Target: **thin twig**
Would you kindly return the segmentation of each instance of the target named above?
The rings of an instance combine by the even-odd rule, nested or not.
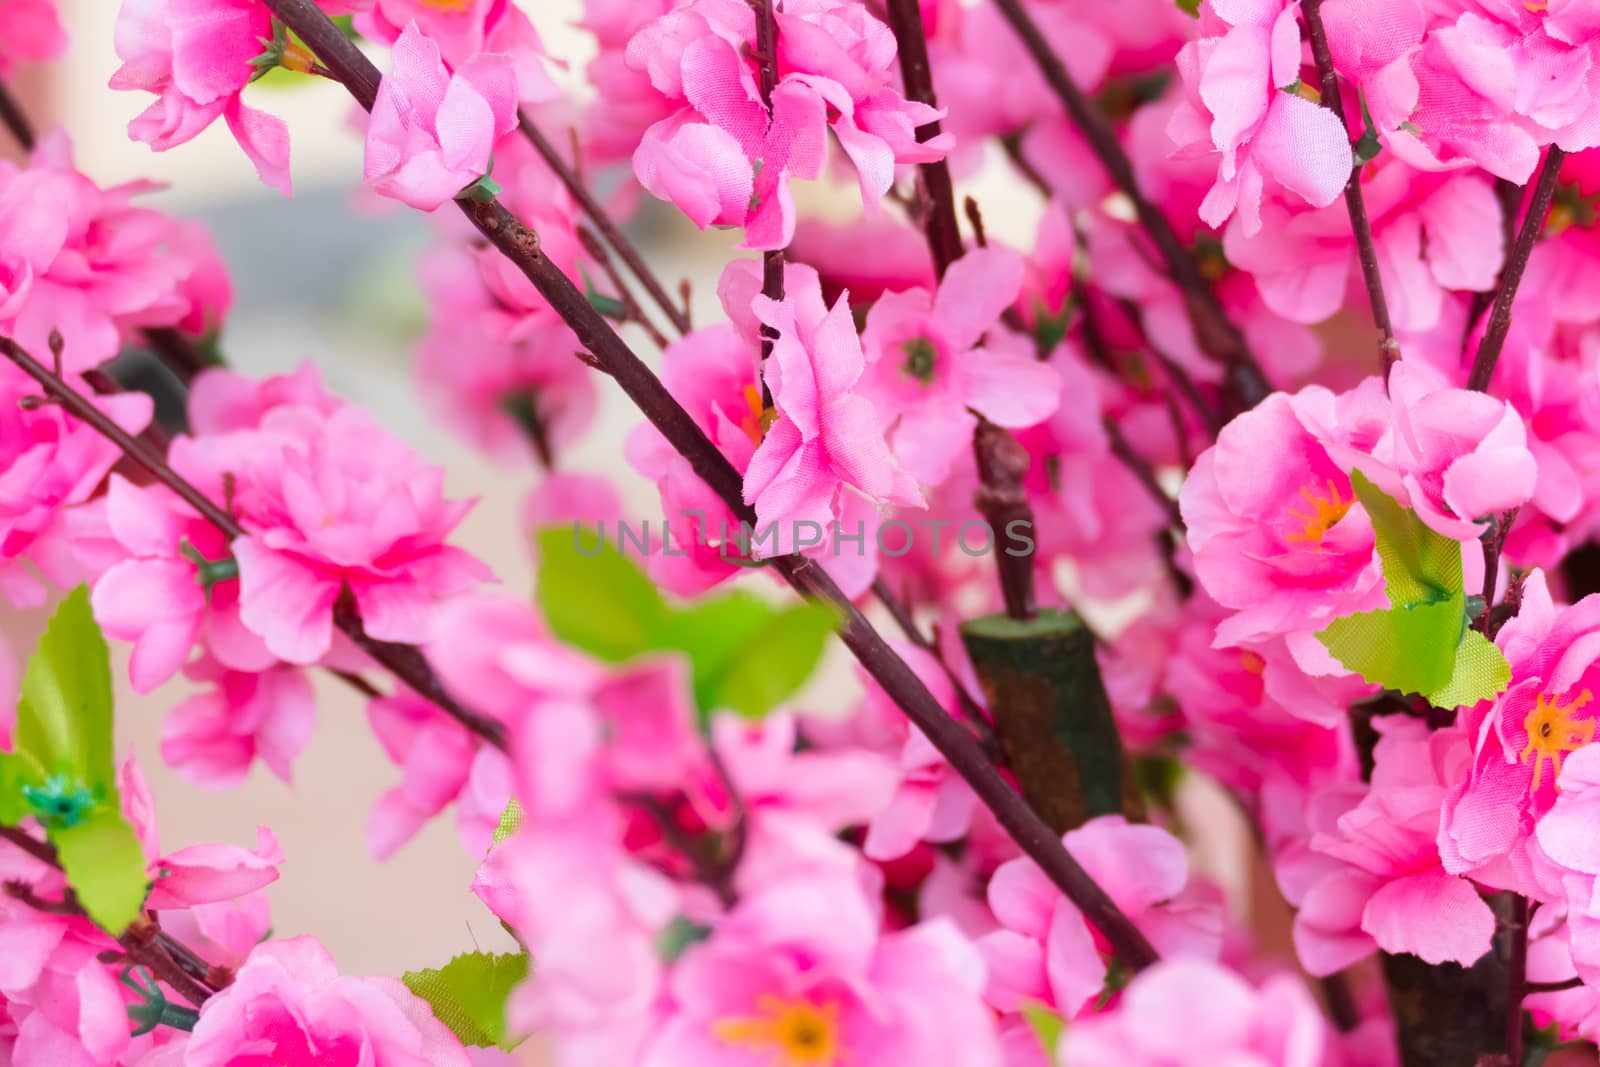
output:
[[[1487,391],[1511,325],[1512,307],[1534,247],[1544,227],[1566,153],[1556,146],[1551,144],[1541,168],[1530,204],[1497,291],[1487,327],[1478,348],[1466,387],[1478,391]]]
[[[146,443],[128,434],[62,378],[38,362],[10,338],[0,337],[0,354],[4,354],[74,416],[117,445],[122,452],[171,489],[231,541],[249,535],[240,523],[174,470]],[[342,605],[335,607],[335,624],[372,658],[472,732],[498,748],[505,749],[504,729],[498,721],[481,716],[462,706],[445,691],[420,651],[413,647],[376,640],[365,633],[357,616]]]
[[[1020,0],[995,0],[996,5],[1020,38],[1076,126],[1120,190],[1127,196],[1184,298],[1187,311],[1201,349],[1226,370],[1227,391],[1235,408],[1248,409],[1270,392],[1270,385],[1238,327],[1231,322],[1189,250],[1182,244],[1163,212],[1142,193],[1130,160],[1110,122],[1083,93]]]
[[[1356,162],[1344,188],[1344,197],[1358,251],[1358,256],[1375,324],[1379,334],[1380,361],[1385,374],[1401,352],[1395,337],[1382,280],[1371,227],[1360,183],[1361,164]],[[1320,10],[1322,0],[1303,0],[1302,7],[1312,51],[1320,76],[1322,105],[1332,112],[1348,135],[1348,125],[1345,115],[1339,85]]]
[[[649,269],[637,249],[631,244],[572,167],[568,165],[526,112],[519,112],[519,128],[541,158],[557,177],[595,227],[616,252],[680,335],[690,332],[690,323],[686,310],[675,304],[660,281]]]
[[[1507,988],[1505,1048],[1509,1064],[1518,1065],[1523,1064],[1523,1002],[1528,991],[1526,972],[1530,914],[1528,897],[1515,893],[1512,898],[1511,914],[1507,927],[1509,942],[1507,965]]]
[[[1583,979],[1579,975],[1565,980],[1549,982],[1526,982],[1524,988],[1526,994],[1531,995],[1536,994],[1561,992],[1579,988],[1585,984]]]
[[[1145,489],[1151,498],[1163,511],[1172,526],[1182,529],[1183,521],[1177,502],[1162,486],[1152,465],[1132,447],[1115,419],[1108,415],[1102,417],[1102,425],[1107,436],[1111,451],[1136,478]]]
[[[648,318],[639,304],[598,236],[587,227],[579,225],[576,230],[581,244],[606,275],[617,293],[617,300],[623,305],[625,321],[630,321],[640,325],[658,348],[665,349],[670,343],[666,337]]]
[[[26,152],[32,152],[36,144],[36,138],[33,128],[19,102],[3,79],[0,79],[0,124],[4,125],[21,148]]]
[[[771,565],[796,591],[832,606],[841,615],[840,637],[861,664],[967,783],[1008,834],[1101,933],[1126,966],[1138,971],[1159,959],[1148,939],[1064,847],[1058,837],[1020,796],[963,727],[941,708],[928,690],[814,559],[790,554],[772,559]],[[743,502],[743,477],[560,269],[539,253],[538,238],[496,200],[457,203],[465,216],[524,274],[598,362],[738,519],[755,525],[754,510]],[[380,77],[377,68],[311,0],[265,0],[267,7],[317,53],[364,108],[370,109]]]
[[[963,254],[952,179],[946,162],[942,159],[919,165],[918,170],[930,208],[922,221],[933,258],[937,276],[942,279],[948,267]],[[909,99],[937,108],[919,0],[888,0],[887,16],[897,42],[899,60],[906,94]],[[940,123],[935,121],[918,128],[915,135],[920,143],[938,136],[941,131]]]
[[[773,0],[750,0],[756,19],[756,54],[761,97],[771,122],[773,97],[777,84],[777,28]],[[763,252],[763,296],[774,301],[782,301],[785,291],[784,250],[776,249]],[[763,369],[775,345],[778,333],[764,323],[760,329],[760,359]],[[763,409],[770,410],[775,406],[764,372],[761,377]]]

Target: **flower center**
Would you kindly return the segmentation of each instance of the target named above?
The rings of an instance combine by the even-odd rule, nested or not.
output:
[[[787,1000],[773,996],[762,996],[757,1000],[758,1016],[720,1019],[712,1025],[712,1033],[725,1044],[760,1053],[774,1053],[773,1067],[835,1067],[842,1059],[838,1028],[838,1004],[832,1003],[817,1005],[805,1000]]]
[[[902,369],[909,375],[928,385],[932,382],[937,360],[937,350],[932,341],[924,337],[918,337],[902,345],[906,357]]]
[[[762,443],[765,433],[776,419],[777,415],[776,410],[765,408],[760,389],[754,385],[745,385],[742,395],[745,403],[745,410],[740,419],[739,426],[757,447]]]
[[[1320,551],[1322,540],[1328,530],[1345,516],[1354,503],[1354,498],[1346,500],[1341,495],[1332,478],[1326,480],[1326,495],[1308,486],[1301,486],[1299,493],[1309,507],[1291,506],[1288,510],[1289,515],[1304,522],[1302,530],[1285,536],[1286,543],[1301,542],[1312,546],[1313,551]]]
[[[1553,773],[1559,774],[1564,755],[1579,748],[1593,740],[1596,725],[1594,719],[1576,720],[1573,714],[1590,703],[1592,696],[1590,689],[1583,689],[1579,695],[1567,703],[1543,693],[1538,695],[1534,708],[1527,714],[1523,726],[1529,738],[1519,757],[1525,763],[1531,758],[1534,766],[1532,788],[1537,790],[1541,780],[1542,768],[1546,759],[1553,764]]]
[[[421,0],[423,6],[442,13],[455,14],[464,13],[471,7],[473,0]]]

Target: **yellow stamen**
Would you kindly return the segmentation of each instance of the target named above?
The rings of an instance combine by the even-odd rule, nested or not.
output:
[[[472,5],[473,0],[422,0],[422,6],[447,14],[457,14],[467,12]]]
[[[315,57],[310,51],[297,41],[289,40],[283,47],[280,64],[283,68],[300,73],[310,73],[314,70],[316,63]]]
[[[759,447],[765,434],[777,417],[776,409],[765,407],[761,391],[755,385],[745,385],[742,395],[747,409],[740,418],[739,425],[753,443]]]
[[[814,1004],[805,1000],[787,1000],[773,996],[762,996],[757,1000],[758,1016],[719,1019],[712,1026],[712,1034],[726,1044],[755,1052],[773,1054],[772,1067],[834,1067],[842,1061],[843,1050],[840,1046],[837,1003]]]
[[[1342,497],[1332,478],[1326,480],[1327,494],[1318,493],[1308,486],[1301,487],[1300,494],[1310,506],[1310,512],[1296,507],[1289,507],[1289,514],[1304,523],[1303,530],[1285,536],[1286,543],[1302,542],[1311,545],[1314,551],[1320,551],[1322,539],[1330,528],[1343,519],[1354,503],[1354,498],[1347,500]]]
[[[1523,725],[1529,739],[1519,758],[1522,762],[1533,761],[1532,789],[1540,786],[1543,764],[1547,760],[1553,764],[1553,773],[1559,775],[1565,754],[1572,752],[1593,740],[1596,726],[1594,719],[1576,720],[1572,714],[1590,703],[1592,696],[1590,689],[1583,689],[1578,696],[1567,703],[1543,693],[1537,696],[1535,706],[1527,715]]]
[[[1264,672],[1266,661],[1259,654],[1249,650],[1241,650],[1240,657],[1243,669],[1249,673],[1260,677]]]

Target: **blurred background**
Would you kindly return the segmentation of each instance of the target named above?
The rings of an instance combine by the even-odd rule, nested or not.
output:
[[[160,155],[126,137],[126,124],[149,100],[142,94],[111,92],[105,85],[118,64],[112,41],[112,5],[105,0],[58,0],[72,37],[71,51],[59,65],[23,70],[17,84],[40,131],[60,125],[71,135],[79,168],[105,186],[140,178],[168,183],[149,202],[206,223],[232,273],[236,301],[221,344],[230,364],[251,376],[278,373],[311,359],[334,391],[372,410],[386,425],[447,471],[448,495],[479,499],[455,540],[490,563],[510,589],[528,589],[532,577],[519,514],[535,472],[490,464],[429,417],[411,372],[411,345],[424,324],[414,276],[416,254],[429,240],[430,219],[359,195],[362,148],[355,106],[337,84],[304,77],[253,87],[251,103],[285,118],[292,132],[293,199],[265,188],[221,122],[190,144]],[[120,744],[139,755],[155,796],[164,848],[211,840],[253,844],[258,821],[278,832],[286,857],[281,880],[270,889],[276,936],[315,933],[350,973],[392,973],[442,963],[456,952],[508,943],[497,923],[467,890],[476,863],[463,853],[447,814],[382,865],[368,856],[362,833],[371,804],[399,778],[367,727],[361,701],[348,689],[316,673],[319,724],[289,787],[259,768],[244,787],[223,794],[199,790],[162,765],[158,752],[162,716],[187,693],[181,678],[142,698],[126,689],[124,649],[118,659]],[[1191,787],[1208,838],[1195,858],[1275,944],[1284,945],[1284,906],[1249,855],[1254,850],[1228,803]],[[697,323],[716,321],[715,282],[735,243],[725,233],[700,233],[678,215],[651,204],[632,225],[635,238],[669,287],[681,276],[694,283]],[[621,439],[639,420],[620,391],[602,387],[600,417],[582,443],[559,456],[560,467],[611,474],[636,516],[657,511],[654,490],[633,475],[621,457]],[[991,236],[1027,245],[1042,207],[1029,187],[995,165],[961,183],[980,200]],[[580,0],[523,0],[551,55],[566,67],[557,73],[582,99],[581,71],[594,48],[575,26]],[[838,649],[801,703],[822,713],[847,711],[858,692],[844,655]],[[802,211],[848,216],[857,195],[850,188],[798,187]],[[26,659],[46,612],[8,615],[3,631],[17,661]],[[648,360],[656,358],[644,338],[629,336]]]

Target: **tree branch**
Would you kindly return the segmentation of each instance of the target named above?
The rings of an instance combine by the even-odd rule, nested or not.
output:
[[[775,558],[770,564],[795,590],[834,606],[842,616],[840,635],[847,647],[965,781],[1024,851],[1099,930],[1125,964],[1137,971],[1159,958],[1144,935],[1062,845],[1060,840],[1008,783],[965,729],[944,711],[923,684],[814,560],[794,555]],[[488,202],[458,202],[458,206],[490,242],[509,257],[646,416],[740,520],[754,522],[754,512],[742,499],[742,477],[690,417],[559,268],[540,254],[537,237],[493,199]],[[378,71],[311,0],[265,0],[269,9],[308,44],[362,105],[369,109],[380,77]]]
[[[773,0],[750,0],[756,19],[756,47],[760,92],[771,123],[773,93],[777,85],[777,30]],[[779,249],[763,252],[763,296],[774,301],[782,301],[785,291],[784,250]],[[764,324],[760,327],[761,347],[760,358],[763,369],[778,336],[771,327]],[[764,411],[773,409],[774,405],[769,386],[763,373],[761,384]]]
[[[690,332],[690,323],[686,310],[675,303],[657,277],[651,272],[638,251],[627,239],[574,170],[563,159],[525,111],[519,111],[519,128],[546,165],[551,169],[606,241],[623,261],[680,335]]]
[[[1556,146],[1551,144],[1539,173],[1531,202],[1496,293],[1487,328],[1478,348],[1466,388],[1486,392],[1511,325],[1512,306],[1533,250],[1544,227],[1566,153]]]
[[[1361,164],[1357,161],[1345,186],[1344,196],[1358,250],[1358,256],[1375,324],[1380,336],[1379,344],[1381,364],[1385,372],[1400,355],[1399,345],[1395,338],[1376,253],[1371,226],[1360,184]],[[1302,7],[1309,39],[1321,82],[1321,103],[1337,117],[1348,138],[1348,128],[1336,72],[1321,15],[1321,0],[1303,0]]]
[[[0,124],[4,125],[21,148],[26,152],[31,153],[36,145],[36,136],[24,110],[3,79],[0,79]]]
[[[1217,297],[1204,278],[1195,259],[1178,238],[1166,216],[1141,192],[1131,162],[1109,121],[1081,91],[1020,0],[995,0],[996,6],[1020,38],[1076,126],[1120,190],[1130,199],[1140,222],[1166,264],[1171,278],[1184,295],[1186,308],[1201,350],[1226,370],[1226,389],[1236,409],[1248,409],[1272,390],[1240,329],[1229,320]]]
[[[41,385],[46,394],[56,399],[67,411],[118,446],[121,451],[170,488],[231,541],[249,535],[240,523],[174,470],[149,445],[126,432],[49,368],[43,366],[11,339],[0,336],[0,352]],[[445,691],[418,648],[376,640],[365,633],[354,611],[344,604],[335,607],[335,624],[373,659],[474,734],[500,749],[505,749],[503,726],[497,721],[467,710]]]
[[[942,160],[920,164],[918,168],[929,206],[922,221],[938,277],[942,279],[948,266],[961,257],[964,251],[956,211],[953,184],[947,163]],[[897,42],[898,56],[907,98],[932,107],[937,106],[919,0],[888,0],[886,13]],[[934,121],[916,129],[917,141],[924,142],[941,134],[940,122]]]

